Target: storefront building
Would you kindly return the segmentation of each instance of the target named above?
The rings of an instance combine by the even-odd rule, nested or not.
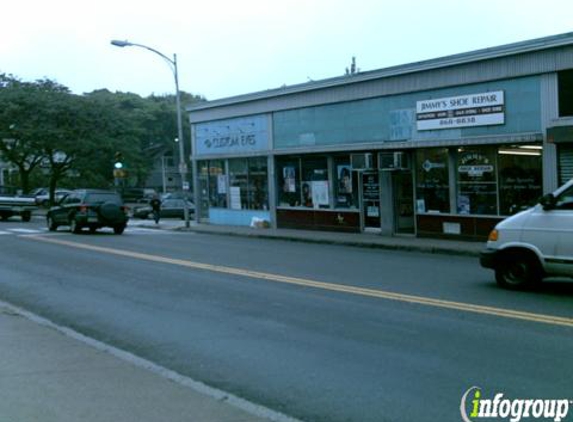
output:
[[[192,156],[197,216],[200,223],[246,225],[256,221],[268,221],[272,227],[360,232],[371,231],[387,235],[408,235],[482,239],[499,220],[535,203],[539,197],[573,176],[573,33],[437,59],[203,103],[188,108],[192,129]]]

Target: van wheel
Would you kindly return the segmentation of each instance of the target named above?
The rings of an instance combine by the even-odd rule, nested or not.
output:
[[[542,280],[543,272],[537,258],[531,253],[512,251],[514,252],[508,252],[502,256],[495,271],[496,282],[501,287],[515,290],[531,288],[538,284]]]

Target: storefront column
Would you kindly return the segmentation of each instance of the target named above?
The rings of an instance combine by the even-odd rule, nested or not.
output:
[[[456,156],[457,152],[452,149],[448,150],[448,169],[449,191],[449,213],[457,213],[457,187],[456,183],[457,179],[456,162]]]
[[[558,165],[558,161],[557,150],[555,144],[549,143],[548,144],[545,139],[543,146],[543,156],[542,154],[543,163],[542,167],[543,175],[542,179],[543,181],[543,194],[553,192],[559,185]]]
[[[193,201],[195,205],[195,211],[193,214],[192,221],[199,224],[199,219],[200,209],[199,211],[200,203],[200,189],[199,182],[198,167],[196,159],[192,158],[191,164],[192,166],[192,177],[193,197]]]
[[[191,125],[191,134],[190,151],[189,158],[191,162],[191,186],[193,190],[193,201],[195,205],[195,211],[193,214],[192,220],[197,224],[200,220],[199,213],[200,215],[200,192],[199,179],[197,159],[195,155],[196,153],[195,143],[196,133],[196,129],[195,125]]]
[[[557,149],[552,135],[550,140],[548,136],[548,126],[554,121],[559,118],[559,112],[558,108],[559,98],[558,78],[557,73],[543,74],[540,79],[540,86],[541,90],[540,94],[541,118],[542,130],[544,134],[543,139],[542,169],[543,191],[544,194],[554,191],[559,186],[558,163]]]
[[[394,200],[392,180],[392,171],[380,171],[380,202],[381,224],[381,235],[386,236],[390,236],[394,234]]]
[[[268,189],[268,197],[270,217],[270,223],[272,228],[275,229],[277,228],[277,193],[276,195],[277,184],[275,174],[275,161],[274,156],[270,155],[267,157]]]

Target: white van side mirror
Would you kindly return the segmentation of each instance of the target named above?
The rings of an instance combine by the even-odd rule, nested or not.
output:
[[[542,205],[543,209],[547,211],[555,208],[556,204],[556,200],[555,196],[551,193],[545,195],[540,198],[539,203]]]

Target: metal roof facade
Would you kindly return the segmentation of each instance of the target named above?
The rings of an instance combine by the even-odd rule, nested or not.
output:
[[[553,72],[573,68],[573,32],[564,34],[531,40],[408,64],[316,81],[195,104],[186,108],[191,122],[195,123],[256,114],[349,101],[435,89]]]

